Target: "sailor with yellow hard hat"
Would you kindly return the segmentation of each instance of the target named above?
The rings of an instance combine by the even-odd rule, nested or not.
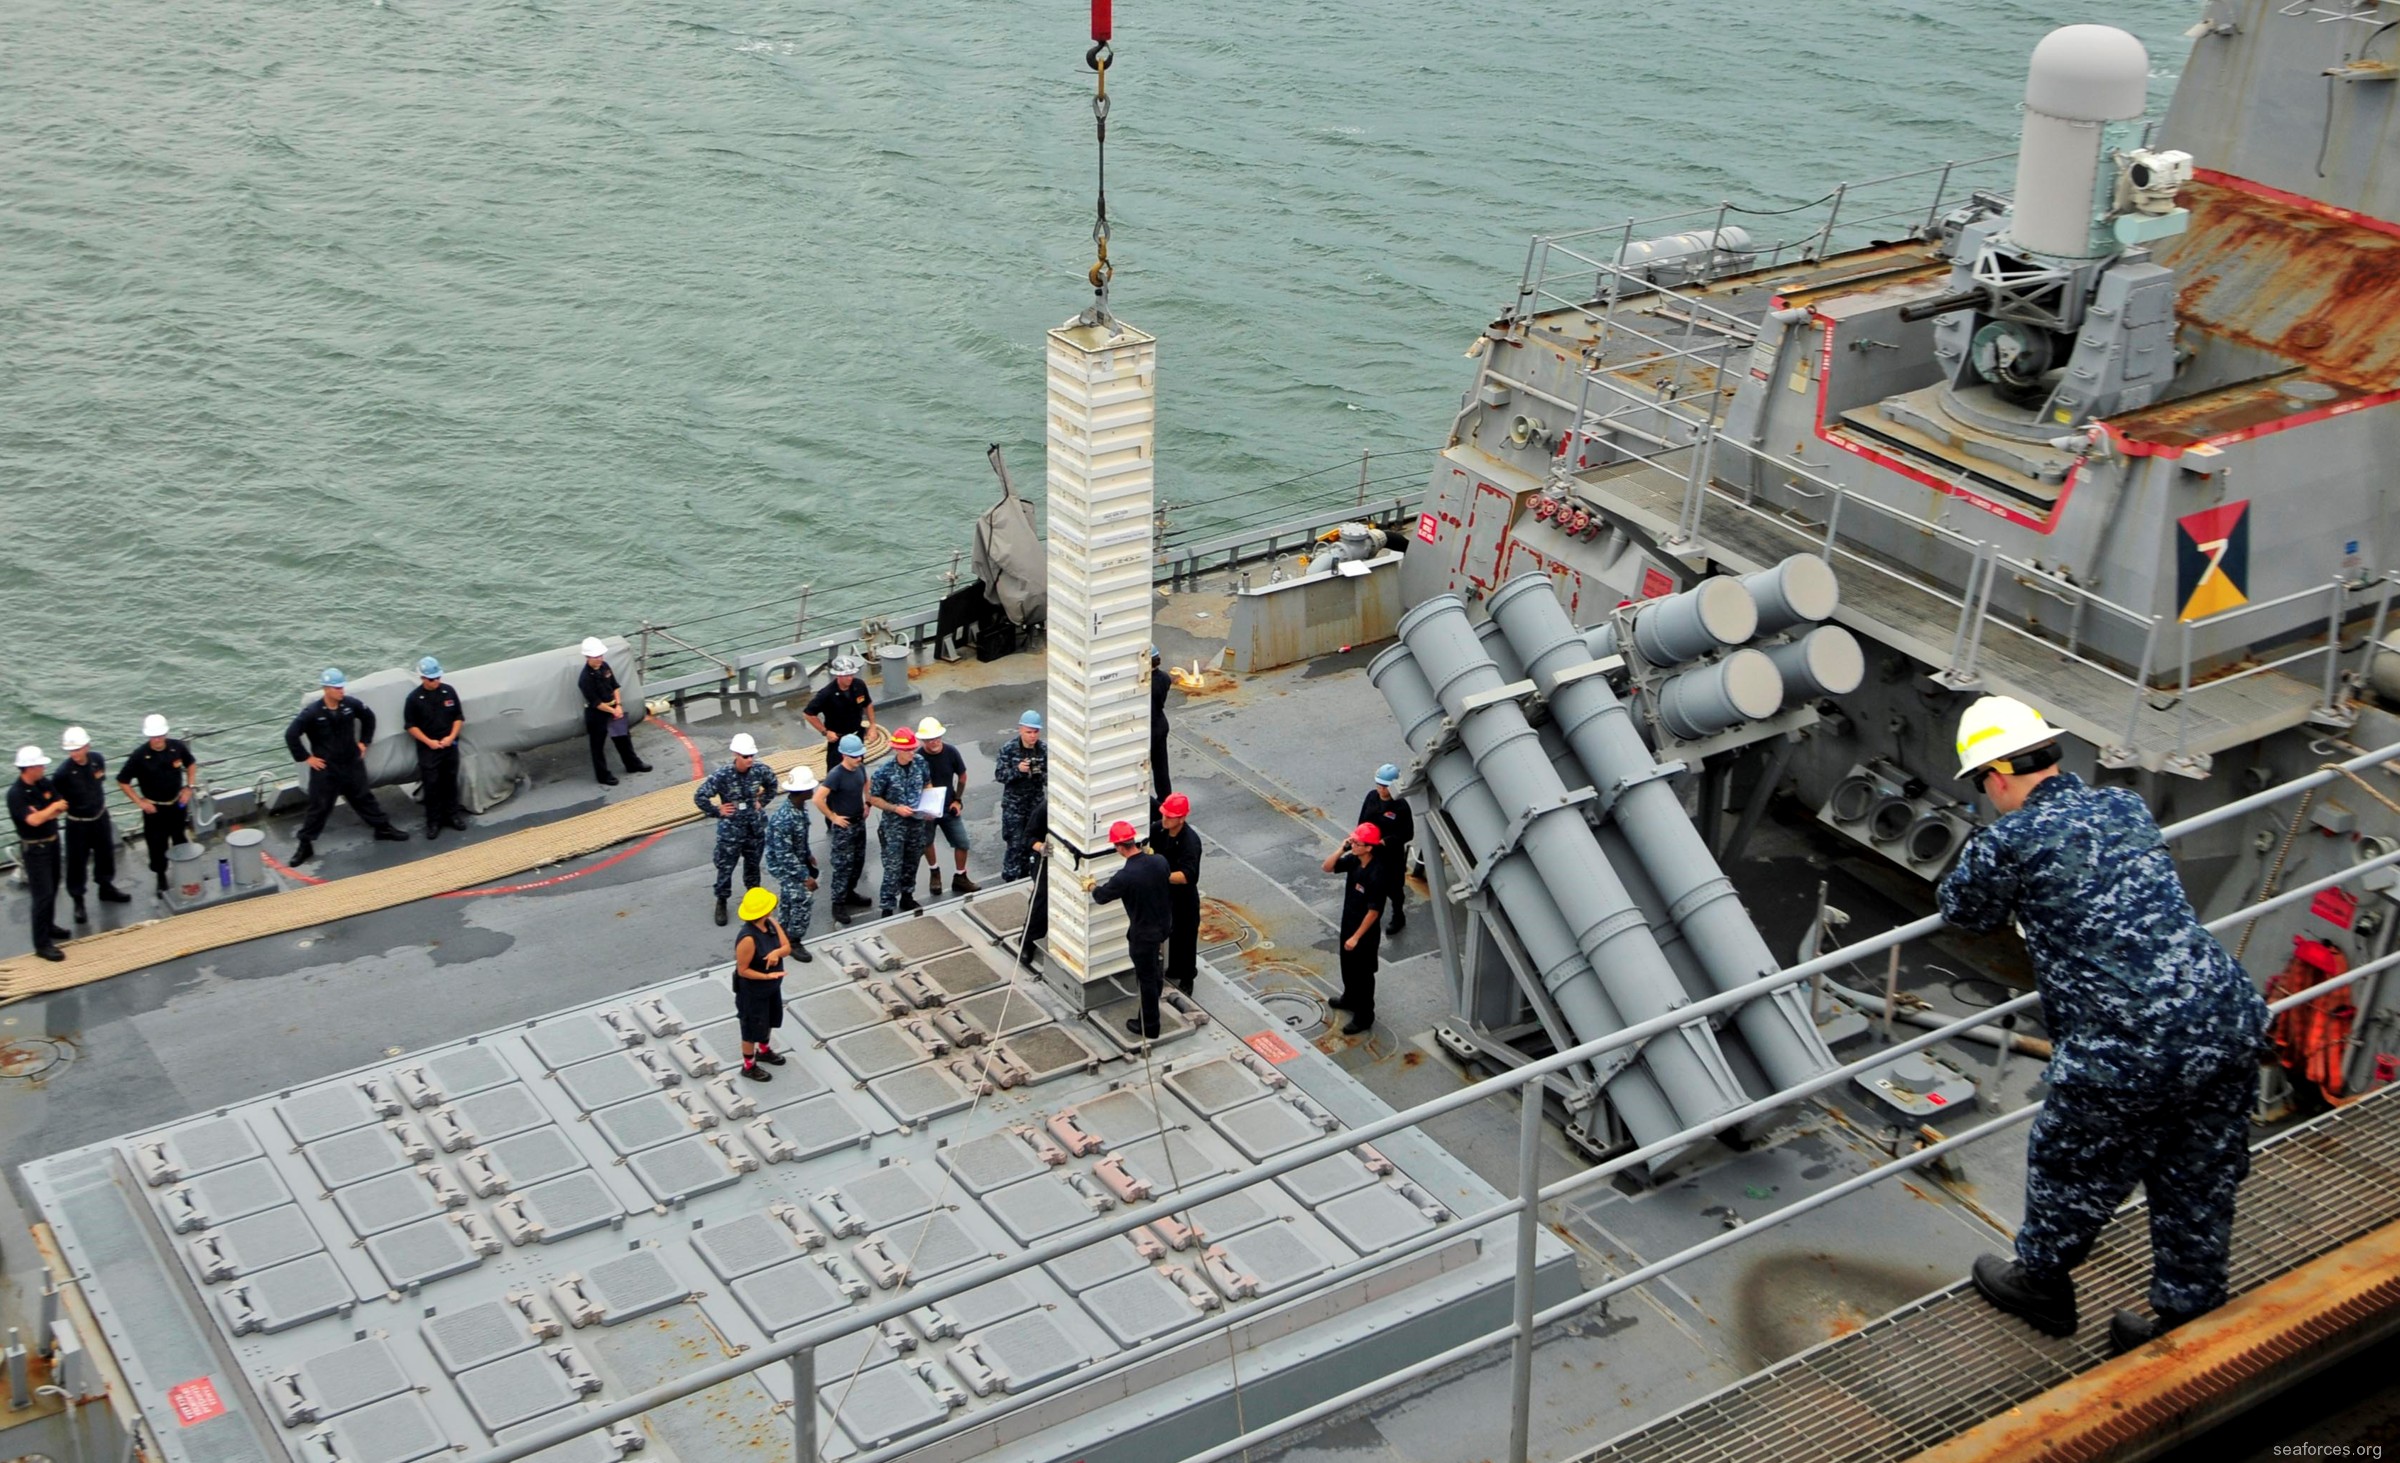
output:
[[[733,986],[742,1056],[742,1076],[761,1083],[772,1079],[765,1066],[783,1066],[788,1059],[771,1049],[772,1032],[783,1023],[782,964],[794,949],[780,922],[773,916],[779,902],[773,892],[754,886],[743,895],[737,909],[742,924],[735,944]]]
[[[1987,695],[1968,707],[1957,730],[1958,777],[1974,785],[2002,816],[1970,838],[1937,892],[1942,913],[1955,927],[1982,932],[2014,923],[2025,941],[2054,1045],[2046,1103],[2028,1138],[2025,1218],[2011,1259],[1985,1254],[1973,1264],[1974,1285],[1993,1304],[2051,1335],[2070,1335],[2078,1324],[2073,1270],[2138,1182],[2148,1190],[2153,1268],[2149,1316],[2120,1310],[2110,1324],[2111,1347],[2121,1352],[2223,1303],[2236,1188],[2248,1167],[2247,1134],[2267,1013],[2253,981],[2197,919],[2148,806],[2131,790],[2089,786],[2061,765],[2063,734],[2025,702]]]

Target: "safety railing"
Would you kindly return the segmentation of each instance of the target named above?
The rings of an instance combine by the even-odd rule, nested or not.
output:
[[[921,655],[938,646],[939,598],[927,602],[919,589],[892,592],[892,584],[936,582],[944,598],[966,580],[964,549],[946,560],[822,589],[805,584],[787,593],[670,622],[643,621],[628,630],[645,696],[679,708],[689,700],[771,698],[804,692],[838,654],[855,647],[902,643]],[[1281,577],[1281,560],[1306,552],[1330,529],[1361,518],[1391,528],[1412,518],[1423,500],[1437,447],[1366,451],[1327,468],[1228,495],[1208,505],[1221,530],[1205,537],[1178,529],[1174,521],[1185,505],[1168,505],[1160,514],[1155,579],[1175,592],[1198,590],[1208,576],[1222,574],[1226,590],[1244,586],[1248,571],[1268,564],[1270,577]],[[176,734],[194,745],[207,807],[220,801],[240,817],[296,797],[300,778],[279,737],[289,718],[278,716]],[[1323,506],[1297,514],[1268,495],[1305,483]],[[113,789],[111,812],[138,828],[139,808]],[[18,863],[14,838],[0,833],[0,868]],[[1235,505],[1262,495],[1268,500],[1255,514]]]
[[[1945,927],[1935,914],[1777,971],[1741,990],[1720,993],[1376,1120],[1311,1141],[1242,1171],[1186,1186],[1172,1197],[1126,1208],[1010,1257],[912,1284],[904,1294],[804,1328],[760,1347],[475,1455],[469,1463],[509,1463],[773,1365],[786,1367],[793,1396],[793,1441],[797,1463],[818,1463],[816,1350],[919,1309],[1387,1136],[1491,1099],[1514,1097],[1520,1106],[1518,1181],[1513,1195],[1238,1311],[1223,1306],[1205,1321],[853,1458],[849,1463],[883,1463],[1166,1352],[1204,1343],[1486,1225],[1513,1219],[1516,1240],[1511,1322],[1185,1456],[1182,1463],[1210,1463],[1230,1458],[1502,1345],[1513,1347],[1510,1463],[1523,1463],[1528,1451],[1533,1351],[1540,1330],[1764,1231],[1915,1170],[2037,1114],[2039,1102],[2001,1114],[1548,1307],[1535,1308],[1539,1206],[1566,1198],[1642,1163],[1844,1083],[1869,1068],[2020,1015],[2039,1001],[2032,993],[1989,1006],[1711,1120],[1544,1185],[1538,1168],[1543,1093],[1556,1075],[1700,1019],[1729,1012],[1764,995],[1930,936]],[[2181,821],[2161,831],[2171,841],[2247,815],[2354,773],[2400,759],[2396,743]],[[2400,863],[2398,849],[2210,921],[2214,932]],[[2275,1004],[2275,1011],[2318,999],[2400,964],[2394,952]]]

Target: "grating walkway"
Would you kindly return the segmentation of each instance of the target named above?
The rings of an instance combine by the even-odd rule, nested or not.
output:
[[[2145,1294],[2149,1267],[2146,1210],[2137,1202],[2119,1214],[2078,1276],[2083,1326],[2073,1339],[2051,1339],[1988,1306],[1963,1280],[1845,1336],[1812,1348],[1589,1453],[1577,1463],[1753,1463],[1762,1458],[1807,1458],[1862,1463],[1907,1460],[2106,1361],[2106,1316]],[[2400,1219],[2400,1088],[2388,1087],[2258,1147],[2237,1214],[2231,1288],[2241,1295]]]
[[[338,880],[282,890],[273,897],[238,901],[62,942],[65,962],[47,962],[28,954],[0,961],[0,1004],[82,985],[233,944],[328,923],[477,886],[699,820],[688,782],[611,802],[593,811]],[[779,774],[803,763],[821,772],[824,754],[820,743],[805,749],[764,754]],[[875,757],[889,745],[880,729],[868,750]]]

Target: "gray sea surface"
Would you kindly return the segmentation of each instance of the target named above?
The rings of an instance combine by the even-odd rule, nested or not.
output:
[[[121,756],[145,711],[200,729],[283,715],[328,662],[359,672],[435,653],[457,667],[812,587],[818,625],[871,602],[927,601],[994,490],[982,447],[1004,443],[1020,485],[1041,483],[1042,334],[1086,303],[1095,169],[1083,5],[1070,1],[886,5],[664,0],[11,0],[0,23],[0,742],[55,741],[75,721]],[[1858,179],[2010,147],[2027,52],[2054,24],[2107,19],[2149,42],[2161,113],[2198,5],[1822,0],[1722,5],[1423,0],[1132,2],[1119,5],[1107,167],[1119,313],[1161,338],[1159,483],[1178,532],[1204,533],[1347,493],[1359,451],[1437,446],[1470,375],[1459,354],[1513,293],[1529,236],[1723,200],[1779,207]],[[756,618],[699,625],[694,638],[764,632]],[[1421,481],[1421,455],[1375,469]]]

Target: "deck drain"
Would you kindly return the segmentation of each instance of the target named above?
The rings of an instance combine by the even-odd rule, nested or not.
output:
[[[1324,1032],[1327,1020],[1326,1007],[1316,998],[1302,993],[1285,991],[1268,993],[1257,997],[1258,1002],[1272,1017],[1278,1030],[1289,1035],[1310,1039]]]
[[[24,1080],[38,1077],[71,1060],[71,1049],[63,1042],[51,1038],[35,1037],[0,1042],[0,1078]]]

